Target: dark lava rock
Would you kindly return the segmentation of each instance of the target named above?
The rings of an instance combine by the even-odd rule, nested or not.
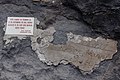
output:
[[[62,0],[63,4],[75,10],[80,12],[80,15],[82,15],[83,19],[87,24],[91,25],[93,29],[97,32],[105,35],[110,37],[119,39],[120,38],[119,33],[120,35],[120,0]]]
[[[57,45],[58,44],[66,44],[66,43],[68,39],[67,40],[67,35],[64,33],[66,32],[58,31],[54,33],[53,37],[54,39],[52,43]]]
[[[38,3],[33,3],[32,0],[0,0],[0,22],[1,20],[0,27],[0,80],[120,80],[120,46],[118,46],[118,51],[116,55],[115,54],[112,60],[106,60],[100,63],[100,65],[98,68],[94,69],[93,73],[84,75],[80,72],[82,71],[73,66],[69,64],[70,65],[64,65],[60,64],[57,66],[49,66],[41,62],[37,56],[37,54],[32,50],[29,37],[28,39],[21,40],[17,39],[16,39],[6,47],[4,49],[3,46],[4,46],[3,41],[3,36],[4,32],[2,28],[3,28],[3,24],[5,23],[8,16],[31,16],[35,17],[39,20],[45,24],[45,28],[49,26],[54,26],[57,32],[54,35],[55,38],[54,43],[59,44],[66,42],[67,38],[66,37],[66,33],[68,32],[72,32],[72,33],[81,35],[86,36],[92,33],[90,27],[90,26],[96,30],[96,31],[101,33],[102,34],[106,34],[110,36],[113,34],[113,38],[115,35],[118,39],[119,37],[120,28],[119,25],[119,0],[63,0],[63,4],[70,7],[70,8],[65,7],[61,5],[58,6],[50,4],[53,7],[47,8],[47,4],[43,6],[42,4]],[[60,9],[62,15],[59,14],[55,15],[54,12],[59,12]],[[38,38],[38,43],[40,43],[40,38]],[[45,21],[46,16],[50,16],[46,19]],[[59,39],[63,39],[63,41],[61,40]],[[117,44],[120,45],[120,43]],[[55,3],[58,4],[60,3]],[[83,20],[82,22],[80,21]]]

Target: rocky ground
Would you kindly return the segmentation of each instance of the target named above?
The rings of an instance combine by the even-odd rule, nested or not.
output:
[[[120,5],[119,7],[120,1],[118,0],[105,0],[107,1],[101,0],[60,0],[62,1],[56,0],[43,0],[36,2],[31,1],[33,0],[0,0],[0,53],[0,80],[120,80],[120,53],[119,32],[120,28],[119,19]],[[65,33],[71,32],[77,35],[80,35],[95,38],[101,36],[115,40],[118,42],[118,48],[117,52],[113,57],[112,59],[102,61],[99,65],[99,67],[95,68],[93,72],[89,74],[89,73],[85,74],[81,73],[84,72],[78,69],[78,68],[71,64],[67,64],[67,65],[60,64],[56,66],[53,65],[49,66],[39,60],[38,55],[32,49],[31,44],[31,40],[29,37],[26,39],[22,39],[22,40],[15,38],[15,40],[7,45],[6,47],[5,42],[3,39],[4,35],[3,27],[4,29],[4,23],[6,23],[6,19],[10,16],[30,16],[35,17],[41,22],[39,26],[38,25],[38,29],[47,29],[47,28],[52,26],[54,27],[56,31],[54,35],[54,39],[52,43],[55,44],[66,44],[67,38],[67,34]]]

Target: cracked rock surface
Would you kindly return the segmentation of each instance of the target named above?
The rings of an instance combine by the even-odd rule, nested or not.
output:
[[[77,0],[63,0],[68,2],[66,7],[66,2],[62,2],[58,0],[54,0],[56,2],[52,3],[51,2],[52,0],[48,0],[47,4],[44,0],[43,0],[39,2],[34,2],[31,0],[1,0],[0,3],[0,22],[1,20],[0,27],[0,80],[120,80],[120,48],[119,35],[114,34],[113,26],[107,23],[110,23],[106,20],[102,26],[106,25],[110,25],[110,29],[108,28],[105,29],[99,26],[99,23],[94,29],[95,23],[96,25],[98,21],[101,25],[103,19],[101,20],[97,19],[93,20],[93,24],[89,24],[89,19],[91,19],[89,15],[86,14],[90,13],[90,15],[93,11],[89,11],[90,6],[86,7],[87,4],[91,4],[92,2],[96,3],[96,1],[92,0],[81,0],[80,2]],[[107,45],[107,44],[112,45],[107,52],[104,53],[99,51],[102,48],[106,51],[106,48],[100,47],[98,51],[95,52],[99,55],[103,55],[103,57],[106,57],[104,55],[108,55],[107,59],[105,58],[102,60],[100,59],[97,65],[100,65],[96,67],[95,66],[91,73],[89,73],[83,74],[85,73],[84,69],[80,65],[78,69],[76,66],[69,63],[65,60],[61,61],[61,63],[66,63],[64,64],[52,65],[49,62],[49,66],[43,62],[46,60],[45,56],[48,56],[52,63],[53,62],[56,55],[55,55],[54,51],[57,49],[62,52],[65,48],[64,53],[69,52],[69,50],[73,50],[74,53],[77,49],[79,53],[83,51],[86,51],[87,47],[83,49],[78,47],[75,46],[79,44],[81,45],[78,46],[82,46],[80,42],[83,41],[82,44],[85,40],[86,46],[87,44],[88,46],[87,41],[91,41],[90,43],[92,44],[92,41],[97,41],[98,39],[98,42],[100,38],[101,39],[101,43],[99,44]],[[20,16],[27,17],[25,16],[35,17],[40,21],[40,25],[36,27],[38,31],[36,31],[38,35],[24,37],[13,37],[9,38],[9,41],[5,45],[7,38],[3,39],[4,35],[4,30],[3,32],[4,24],[8,16],[16,16],[16,17]],[[117,4],[118,8],[114,7],[112,1],[115,4],[119,2],[119,0],[109,0],[110,3],[105,2],[103,0],[99,0],[104,2],[100,4],[106,4],[110,5],[117,10],[119,10],[119,4],[118,6]],[[48,50],[52,51],[50,53],[45,52],[47,50],[43,50],[40,48],[38,48],[42,42],[42,46],[47,47],[43,49],[50,48]],[[110,35],[112,39],[103,39],[108,38],[107,31],[111,31]],[[107,17],[104,19],[108,19],[108,21],[118,19],[116,18]],[[75,48],[66,49],[66,45],[70,47],[74,45],[75,47]],[[84,14],[83,10],[85,10],[86,16],[82,15],[81,17],[81,13],[83,13]],[[104,9],[103,5],[99,7],[103,9],[104,10],[106,10],[106,5]],[[102,15],[101,11],[100,10],[100,14],[98,10],[97,15]],[[39,55],[35,53],[40,53],[39,51],[43,51],[40,55]],[[119,24],[119,21],[116,21],[115,24]],[[70,51],[70,56],[74,54]],[[69,60],[69,59],[71,57],[65,56],[69,58],[65,58]],[[100,37],[104,34],[104,38]],[[74,7],[71,8],[69,7],[70,5]],[[30,46],[32,45],[36,45],[34,47]],[[113,25],[119,27],[119,25]],[[96,32],[96,29],[100,31]],[[71,39],[71,36],[75,36],[74,38],[72,37]],[[39,44],[37,48],[36,47],[37,44]],[[89,47],[90,51],[92,47]],[[73,3],[75,4],[71,4],[71,1]],[[100,27],[102,29],[97,29]],[[119,46],[117,47],[112,47],[114,46]],[[46,55],[42,55],[44,54],[44,51]],[[107,15],[107,12],[104,14]],[[113,36],[118,36],[116,37],[118,38],[114,37]],[[82,50],[82,51],[79,51],[79,49]],[[79,3],[75,3],[73,2],[77,2]],[[109,5],[108,8],[110,7],[111,10],[111,8]],[[83,38],[84,36],[84,40],[82,40]],[[59,39],[63,39],[62,41]],[[105,41],[106,44],[103,43]],[[37,51],[37,49],[41,49],[39,50]],[[39,59],[41,56],[41,60]],[[86,5],[82,4],[85,3]],[[80,59],[75,58],[78,60]],[[81,2],[82,6],[80,4]],[[99,8],[96,9],[99,10]],[[91,3],[89,2],[92,1]],[[75,7],[73,6],[76,5]],[[81,12],[78,11],[80,10]],[[105,17],[100,17],[103,18]],[[119,30],[118,28],[116,29]],[[109,47],[111,46],[106,46]],[[52,54],[51,56],[49,55]],[[94,59],[97,60],[99,59]]]

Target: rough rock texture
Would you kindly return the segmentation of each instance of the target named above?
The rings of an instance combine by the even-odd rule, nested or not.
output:
[[[62,0],[63,4],[76,10],[80,13],[81,16],[82,14],[83,19],[87,24],[91,25],[92,28],[96,30],[95,31],[102,34],[103,35],[107,36],[111,38],[111,37],[114,38],[112,37],[117,38],[119,38],[120,28],[120,21],[119,23],[120,17],[120,0]]]
[[[66,65],[60,64],[57,66],[49,66],[41,62],[38,57],[36,53],[32,50],[31,45],[31,41],[29,37],[21,40],[14,37],[14,40],[5,47],[3,47],[7,45],[3,44],[6,42],[3,40],[4,30],[3,32],[4,23],[5,23],[8,16],[31,16],[36,17],[41,21],[40,25],[42,25],[42,29],[44,29],[51,26],[55,27],[56,33],[53,37],[54,37],[53,43],[57,44],[66,43],[66,39],[62,42],[58,40],[57,39],[56,35],[62,34],[61,38],[65,37],[66,38],[67,37],[63,35],[67,35],[66,32],[71,32],[75,34],[75,35],[90,36],[93,38],[100,36],[99,33],[98,33],[89,27],[91,26],[93,29],[94,25],[90,25],[82,17],[79,13],[83,13],[74,7],[72,8],[74,9],[67,8],[71,6],[65,7],[59,3],[58,2],[60,1],[56,0],[56,3],[46,3],[33,2],[32,0],[0,0],[0,49],[0,80],[120,80],[120,47],[119,34],[117,34],[113,35],[114,31],[112,32],[113,36],[117,36],[118,47],[118,51],[117,52],[113,57],[113,58],[109,60],[105,60],[101,62],[100,61],[99,67],[95,68],[92,73],[84,75],[80,72],[82,71],[70,64]],[[113,3],[115,4],[119,4],[118,0],[104,0],[107,4],[107,2],[111,2],[111,7]],[[102,30],[97,31],[102,33],[100,34],[104,34],[104,37],[107,38],[107,37],[104,33],[104,27],[101,27]],[[119,11],[119,5],[118,5],[114,8]],[[104,20],[102,20],[96,19],[95,21],[99,22],[99,23]],[[118,18],[113,18],[114,21],[120,18],[116,17]],[[96,3],[97,1],[95,0],[90,0]],[[37,41],[40,42],[40,38],[38,38]],[[110,17],[108,17],[107,16],[108,22]],[[102,5],[100,8],[104,8]],[[119,13],[115,13],[113,14],[118,14],[119,16]],[[115,22],[119,23],[119,20]],[[112,27],[112,25],[110,29],[114,29]],[[88,20],[89,18],[91,16],[88,16]],[[72,0],[68,0],[68,2],[70,1]],[[82,1],[84,0],[80,0],[78,1]],[[103,18],[105,17],[101,17],[99,18]],[[117,30],[119,31],[119,27]],[[120,32],[116,32],[114,33],[118,33]],[[98,1],[104,1],[102,0],[101,0]],[[95,8],[90,8],[93,9]],[[117,27],[119,26],[114,26]]]
[[[66,44],[57,44],[51,43],[53,40],[54,39],[53,34],[55,31],[56,30],[52,27],[49,28],[45,30],[36,29],[34,30],[35,32],[33,37],[31,37],[32,44],[32,48],[38,55],[41,61],[42,61],[48,64],[49,65],[57,65],[61,63],[66,64],[70,63],[74,65],[80,69],[87,72],[92,71],[93,71],[93,68],[98,67],[99,63],[104,60],[107,59],[112,59],[113,53],[114,55],[117,51],[117,42],[109,39],[105,40],[105,39],[99,37],[95,39],[88,37],[84,37],[80,35],[75,35],[71,33],[67,33],[67,39]],[[60,38],[62,41],[63,39]],[[56,35],[58,36],[60,35]],[[59,39],[58,37],[57,38]]]
[[[74,65],[80,69],[84,71],[92,71],[93,68],[98,67],[99,63],[104,60],[107,59],[112,59],[113,53],[114,55],[117,51],[117,42],[110,40],[106,40],[102,38],[93,39],[89,37],[85,37],[78,35],[71,35],[70,33],[70,40],[68,37],[68,42],[67,40],[66,45],[55,45],[51,44],[45,49],[43,51],[45,55],[46,60],[49,62],[53,63],[54,65],[58,65],[60,63],[66,64],[66,62],[70,63]]]
[[[37,53],[39,58],[41,61],[45,61],[45,58],[43,52],[42,51],[45,51],[41,49],[44,49],[45,47],[49,46],[50,42],[52,42],[53,41],[53,34],[54,34],[55,30],[53,27],[50,27],[49,29],[46,30],[40,30],[40,29],[37,29],[36,28],[34,29],[34,35],[31,37],[31,41],[32,43],[31,43],[32,48]],[[41,51],[42,50],[42,51]]]

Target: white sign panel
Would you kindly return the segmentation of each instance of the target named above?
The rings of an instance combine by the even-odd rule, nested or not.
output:
[[[8,17],[7,22],[6,30],[5,35],[33,35],[33,31],[34,25],[35,22],[33,21],[35,21],[34,18],[35,17]]]

